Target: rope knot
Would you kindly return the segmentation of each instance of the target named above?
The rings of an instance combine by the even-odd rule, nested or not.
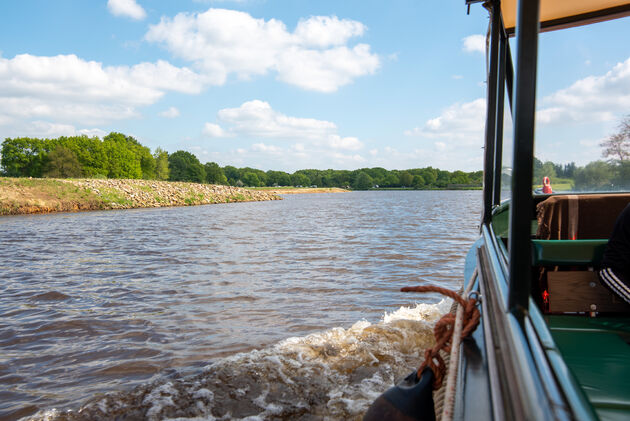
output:
[[[433,386],[435,390],[439,389],[442,385],[446,369],[444,360],[440,354],[441,350],[448,353],[451,351],[451,346],[453,342],[453,333],[456,320],[456,315],[452,313],[447,313],[435,324],[434,333],[436,344],[434,347],[426,350],[424,355],[425,359],[417,371],[419,378],[422,372],[427,366],[431,368],[435,376]],[[464,338],[474,331],[479,323],[480,317],[480,312],[476,305],[479,299],[475,298],[469,298],[466,300],[460,296],[457,292],[445,288],[434,286],[417,286],[415,287],[405,287],[400,290],[403,292],[436,292],[453,299],[463,308],[463,324],[461,338]]]

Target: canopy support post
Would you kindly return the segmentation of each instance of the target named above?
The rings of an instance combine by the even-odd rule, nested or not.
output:
[[[502,173],[503,136],[504,112],[505,90],[506,89],[505,82],[507,59],[507,47],[508,39],[503,28],[502,22],[501,27],[499,43],[498,62],[497,101],[496,137],[494,171],[495,175],[493,205],[497,206],[501,203]]]
[[[517,39],[517,61],[514,106],[514,141],[512,191],[512,200],[510,208],[509,267],[509,277],[508,310],[521,321],[528,310],[531,281],[531,248],[530,241],[533,210],[532,184],[534,145],[537,53],[539,26],[539,0],[520,0],[518,8]]]
[[[491,17],[490,40],[490,59],[487,84],[487,108],[485,134],[484,177],[484,183],[483,194],[484,198],[483,219],[483,223],[489,223],[491,219],[493,200],[494,184],[496,180],[494,176],[495,149],[497,101],[497,77],[498,47],[500,24],[501,24],[499,2],[495,0],[488,6]]]

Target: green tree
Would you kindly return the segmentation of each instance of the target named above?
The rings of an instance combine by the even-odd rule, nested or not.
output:
[[[83,135],[79,136],[66,137],[64,136],[51,140],[50,150],[52,150],[57,146],[62,146],[72,151],[81,165],[83,174],[85,177],[106,176],[108,172],[108,161],[103,142],[97,137],[90,137]]]
[[[227,178],[221,168],[217,163],[213,162],[209,162],[204,165],[204,167],[206,174],[206,182],[212,184],[220,184],[224,185],[227,184]]]
[[[47,161],[44,167],[43,175],[47,177],[58,178],[76,178],[82,176],[82,170],[81,165],[73,151],[63,146],[59,145],[55,147],[55,149],[48,154]]]
[[[306,187],[310,185],[310,180],[305,174],[296,172],[291,177],[293,187],[294,186],[302,186]]]
[[[143,174],[141,165],[141,161],[129,144],[126,136],[120,133],[112,132],[103,139],[103,144],[107,160],[107,177],[112,178],[137,179],[142,178]]]
[[[438,170],[435,169],[431,167],[428,167],[423,169],[421,175],[425,181],[426,186],[434,186],[437,180]]]
[[[450,175],[450,180],[451,184],[467,185],[470,184],[470,180],[469,175],[462,171],[455,171]]]
[[[243,175],[242,180],[242,182],[247,186],[253,187],[257,187],[261,185],[261,182],[257,174],[253,172],[247,172]]]
[[[155,178],[158,180],[168,180],[170,172],[169,168],[168,157],[168,153],[160,148],[159,147],[155,151],[153,155],[155,160],[156,165],[155,170]]]
[[[204,183],[206,179],[206,176],[204,168],[195,155],[186,151],[180,150],[168,156],[169,170],[170,168],[169,180],[174,181],[187,181],[191,182]]]
[[[281,171],[273,171],[271,170],[266,173],[267,177],[267,181],[266,186],[288,186],[292,184],[290,175],[288,173]]]
[[[450,175],[449,171],[439,170],[437,172],[437,178],[435,182],[436,187],[444,188],[448,186],[451,182]]]
[[[353,185],[353,188],[357,190],[366,190],[372,187],[373,185],[373,179],[366,172],[362,171],[361,170],[357,176]]]
[[[17,177],[41,177],[44,165],[46,161],[47,149],[45,140],[34,138],[14,138],[16,139],[7,138],[2,144],[1,152],[2,156],[0,163],[6,176]]]
[[[542,184],[543,177],[549,177],[552,181],[557,176],[556,167],[553,162],[549,161],[543,163],[539,160],[536,159],[537,163],[535,161],[534,170],[534,175],[533,184]]]
[[[422,188],[425,186],[425,182],[424,178],[420,175],[414,175],[413,178],[412,186],[417,189]]]
[[[236,167],[227,165],[223,169],[224,173],[228,180],[228,183],[233,186],[236,185],[237,181],[239,181],[241,176],[239,171]]]
[[[588,164],[583,168],[576,169],[575,174],[575,186],[576,190],[606,190],[612,187],[612,181],[615,175],[614,168],[609,164],[603,161],[595,161]]]
[[[399,176],[401,186],[406,187],[411,187],[413,184],[413,175],[406,171],[404,171],[400,174],[400,178]]]

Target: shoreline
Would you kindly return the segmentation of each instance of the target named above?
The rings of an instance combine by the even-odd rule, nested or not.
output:
[[[352,191],[346,189],[335,187],[324,187],[320,188],[314,187],[285,187],[287,188],[279,187],[263,187],[261,188],[246,188],[249,190],[254,191],[265,192],[279,195],[280,194],[305,194],[328,193],[346,193]]]
[[[0,177],[0,215],[17,215],[83,211],[185,206],[225,203],[259,201],[282,200],[276,193],[251,190],[232,186],[136,179],[61,179]]]

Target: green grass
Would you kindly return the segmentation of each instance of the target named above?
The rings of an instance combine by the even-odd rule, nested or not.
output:
[[[188,191],[189,197],[188,195],[184,200],[185,204],[189,206],[202,203],[204,199],[204,195],[200,193],[196,193],[192,191]]]
[[[232,195],[226,200],[229,202],[236,202],[245,201],[247,200],[245,196],[244,195],[240,193],[237,193]]]
[[[115,189],[109,188],[104,188],[100,190],[100,199],[106,204],[115,204],[127,206],[132,206],[133,202],[125,197],[122,193]]]

